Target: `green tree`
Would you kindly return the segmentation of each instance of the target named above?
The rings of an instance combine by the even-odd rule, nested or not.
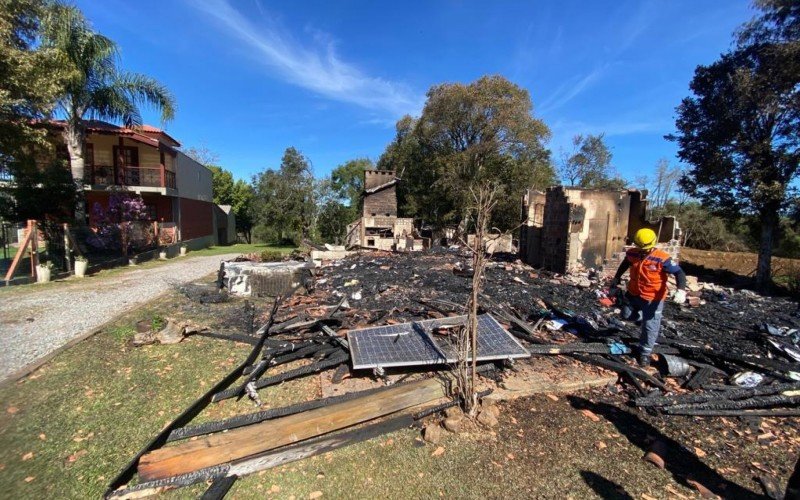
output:
[[[148,105],[160,111],[162,122],[172,120],[175,110],[175,102],[170,92],[155,80],[144,75],[122,71],[117,67],[118,57],[117,47],[112,40],[94,31],[78,9],[72,6],[59,5],[48,11],[43,21],[43,33],[42,46],[48,50],[55,50],[68,65],[69,75],[57,101],[57,112],[66,119],[63,135],[69,154],[69,160],[72,176],[79,194],[76,198],[75,217],[82,225],[86,219],[85,198],[82,193],[84,181],[84,150],[86,134],[85,120],[89,118],[123,122],[124,126],[133,127],[142,125],[140,105]]]
[[[58,52],[41,46],[41,21],[54,6],[42,0],[0,0],[0,177],[6,181],[0,187],[0,217],[10,220],[37,219],[65,220],[69,218],[70,211],[63,208],[73,203],[74,187],[64,184],[64,173],[69,174],[62,163],[41,153],[43,148],[48,147],[45,130],[32,124],[49,116],[68,73],[65,63]],[[47,163],[42,166],[37,165],[37,155]]]
[[[62,88],[68,72],[65,62],[58,52],[41,46],[41,21],[53,7],[43,0],[0,0],[0,169],[10,169],[14,160],[31,153],[31,145],[44,145],[45,131],[31,125],[37,120],[48,117],[52,110],[54,102]]]
[[[614,175],[611,161],[613,156],[605,141],[603,133],[596,135],[577,135],[573,137],[572,144],[573,150],[568,153],[562,151],[559,169],[562,177],[571,186],[577,186],[586,188],[613,189],[619,187],[624,188],[625,182]]]
[[[357,158],[346,162],[335,168],[331,173],[331,187],[341,202],[347,201],[354,210],[354,213],[360,213],[363,201],[362,196],[364,189],[364,171],[375,167],[372,161],[367,158]]]
[[[546,124],[532,116],[532,104],[528,92],[500,76],[485,76],[470,84],[445,84],[435,86],[428,90],[426,103],[419,119],[405,117],[398,121],[396,138],[387,148],[378,163],[378,167],[394,169],[403,180],[402,198],[406,212],[439,227],[454,223],[466,224],[478,188],[488,185],[497,193],[497,200],[513,200],[513,208],[494,211],[491,223],[505,230],[518,224],[518,203],[524,190],[543,177],[542,171],[552,170],[549,161],[549,153],[542,144],[550,136]]]
[[[681,180],[681,187],[713,210],[732,218],[748,214],[757,215],[761,226],[756,282],[762,292],[769,287],[771,275],[771,256],[780,214],[796,194],[791,184],[797,177],[800,166],[800,30],[800,10],[796,2],[777,0],[762,0],[756,3],[763,13],[741,30],[736,47],[711,65],[698,66],[690,86],[692,95],[684,99],[677,109],[676,134],[669,137],[678,142],[680,159],[692,166]]]
[[[219,166],[213,165],[206,165],[212,173],[212,184],[213,202],[218,205],[233,205],[234,185],[234,180],[231,172]]]
[[[255,192],[252,186],[244,180],[238,179],[233,186],[231,203],[233,212],[235,216],[237,233],[242,234],[248,244],[252,242],[252,229],[254,224],[253,209],[253,203],[255,196]]]
[[[310,236],[314,226],[315,205],[314,194],[314,180],[310,163],[306,157],[293,147],[288,147],[283,156],[279,170],[268,169],[256,175],[253,181],[255,192],[254,208],[256,220],[261,227],[258,234],[274,241],[292,241],[297,244],[303,239]]]

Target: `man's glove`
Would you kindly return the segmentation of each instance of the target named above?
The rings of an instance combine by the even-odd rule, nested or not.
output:
[[[673,297],[673,302],[680,305],[685,303],[686,301],[686,294],[685,290],[678,289],[675,293]]]

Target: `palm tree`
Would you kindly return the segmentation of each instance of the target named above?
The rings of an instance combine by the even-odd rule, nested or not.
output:
[[[63,116],[66,123],[62,133],[68,150],[71,173],[79,194],[74,216],[80,225],[86,222],[86,203],[83,195],[84,175],[84,148],[86,136],[86,119],[98,119],[121,123],[127,127],[135,127],[143,125],[139,105],[148,105],[161,112],[161,121],[165,123],[174,117],[175,101],[168,89],[155,80],[144,75],[122,71],[117,68],[118,54],[116,44],[108,38],[94,31],[77,7],[56,3],[49,11],[43,21],[43,46],[57,50],[67,63],[71,71],[64,90],[56,104],[56,113]]]

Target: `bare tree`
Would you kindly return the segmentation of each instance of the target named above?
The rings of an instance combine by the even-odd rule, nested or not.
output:
[[[672,167],[666,157],[658,160],[655,170],[655,174],[649,196],[651,213],[656,214],[663,210],[667,203],[671,201],[678,185],[678,181],[683,173],[680,167]]]

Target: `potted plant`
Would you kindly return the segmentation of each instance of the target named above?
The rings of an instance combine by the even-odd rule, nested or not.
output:
[[[88,259],[84,256],[80,255],[75,258],[75,276],[82,278],[84,277],[88,268]]]
[[[159,259],[162,260],[167,260],[167,247],[165,246],[161,246],[159,252]]]
[[[182,256],[186,256],[188,249],[186,245],[184,244],[183,243],[180,247],[180,255]]]
[[[46,261],[37,265],[37,283],[46,283],[51,280],[51,276],[53,265],[51,261]]]

